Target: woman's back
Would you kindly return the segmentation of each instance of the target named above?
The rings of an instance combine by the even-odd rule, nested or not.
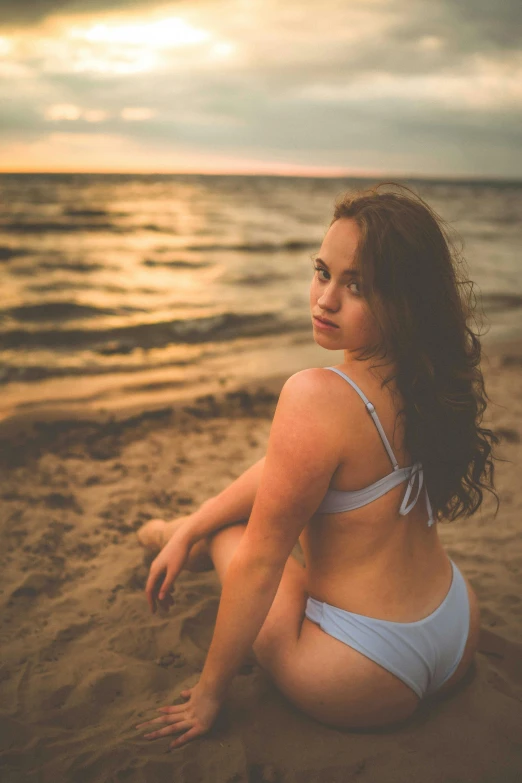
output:
[[[419,478],[417,474],[407,504],[413,508],[403,516],[399,510],[408,492],[407,478],[376,498],[349,510],[326,513],[320,511],[329,503],[321,504],[300,537],[307,564],[309,592],[311,596],[346,610],[398,622],[411,622],[427,616],[441,603],[450,586],[452,575],[451,564],[440,543],[435,525],[428,525],[431,509],[427,507],[424,486],[415,504]],[[390,457],[376,423],[367,411],[364,401],[345,379],[326,369],[313,370],[324,375],[325,398],[339,419],[339,442],[331,445],[341,454],[341,461],[330,482],[330,490],[349,492],[366,488],[388,476],[393,480],[393,456],[401,469],[415,464],[404,446],[404,428],[402,418],[398,415],[402,402],[400,394],[390,385],[382,387],[380,378],[363,367],[341,365],[338,369],[352,380],[373,406],[392,452]],[[353,503],[354,496],[340,494],[335,497],[336,502],[348,499],[340,508]],[[317,406],[317,415],[321,415],[322,406]],[[379,494],[375,489],[370,495]]]

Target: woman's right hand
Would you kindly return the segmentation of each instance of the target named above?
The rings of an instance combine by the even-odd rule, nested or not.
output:
[[[148,578],[145,589],[147,600],[152,613],[156,612],[156,601],[164,608],[168,609],[172,602],[170,589],[187,560],[194,541],[190,537],[187,525],[181,525],[172,535],[168,541],[151,564]]]

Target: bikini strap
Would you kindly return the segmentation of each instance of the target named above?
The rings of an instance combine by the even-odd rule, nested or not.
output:
[[[408,483],[399,511],[400,515],[406,515],[415,505],[420,495],[424,483],[425,494],[426,503],[428,514],[427,524],[431,527],[435,521],[431,504],[428,493],[427,485],[424,482],[424,477],[423,467],[421,461],[417,461],[412,465]],[[418,482],[417,492],[414,499],[408,504],[413,491],[413,487],[416,477]]]
[[[349,378],[346,374],[334,367],[326,367],[323,369],[331,370],[333,371],[345,379],[354,389],[359,395],[363,401],[367,410],[370,414],[379,433],[393,466],[393,470],[399,470],[399,465],[392,450],[383,428],[373,405],[353,380]]]

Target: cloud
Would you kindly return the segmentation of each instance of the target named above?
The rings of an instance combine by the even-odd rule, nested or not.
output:
[[[123,120],[134,122],[139,121],[137,122],[149,120],[155,115],[155,111],[153,109],[145,107],[126,107],[121,110],[120,115]]]
[[[151,3],[147,3],[143,0],[11,0],[0,0],[0,27],[27,27],[37,25],[50,16],[62,14],[72,15],[114,10],[132,10],[140,7],[144,8],[151,7]],[[158,0],[154,5],[160,6],[166,2]]]
[[[45,119],[52,122],[69,121],[74,121],[78,119],[82,116],[82,112],[81,108],[73,104],[55,104],[46,108],[44,113]]]
[[[493,2],[486,0],[443,0],[442,6],[445,10],[448,18],[452,18],[457,22],[456,29],[456,37],[463,41],[480,43],[482,48],[486,45],[500,49],[520,49],[522,40],[522,13],[520,0],[497,0]]]
[[[66,3],[12,3],[12,22],[26,18],[26,26],[0,36],[0,99],[4,106],[0,145],[26,138],[44,140],[54,134],[49,149],[57,150],[57,134],[81,135],[82,140],[127,138],[126,150],[141,150],[140,156],[189,148],[203,160],[206,154],[283,160],[320,165],[371,165],[408,170],[478,173],[521,176],[518,149],[522,141],[522,58],[519,1],[501,0],[491,6],[484,0],[323,0],[315,2],[268,0],[196,0],[144,4],[135,0],[78,0]],[[32,8],[33,22],[23,15]]]

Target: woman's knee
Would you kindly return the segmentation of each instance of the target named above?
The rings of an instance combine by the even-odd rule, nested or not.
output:
[[[237,524],[220,529],[207,538],[207,543],[208,551],[213,562],[221,582],[222,582],[229,564],[232,559],[235,552],[244,532],[246,524]]]
[[[206,537],[207,546],[211,547],[212,546],[219,542],[233,543],[241,539],[243,533],[246,527],[246,523],[236,523],[219,529],[213,532]]]

